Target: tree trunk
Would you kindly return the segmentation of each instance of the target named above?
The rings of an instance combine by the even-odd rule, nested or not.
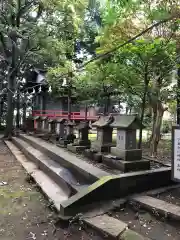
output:
[[[148,71],[147,71],[148,66],[146,63],[145,67],[144,82],[144,92],[142,100],[142,104],[141,108],[142,106],[140,121],[142,125],[143,123],[145,110],[146,104],[146,100],[148,88],[149,81],[148,78]],[[142,133],[143,129],[141,126],[139,133],[139,137],[138,148],[141,149],[142,145]]]
[[[149,139],[149,147],[150,145],[152,140],[155,127],[156,120],[157,116],[157,110],[156,106],[153,110],[153,121],[152,119],[153,122],[152,127],[152,131],[151,135]]]
[[[20,127],[20,94],[18,89],[17,95],[17,99],[15,100],[17,100],[16,105],[17,114],[16,115],[16,128],[19,129]]]
[[[153,130],[152,137],[150,145],[150,151],[151,157],[157,157],[157,152],[158,144],[161,138],[161,133],[160,135],[161,131],[160,133],[161,130],[162,120],[164,112],[164,108],[161,106],[157,108],[157,110],[156,121],[155,121]]]
[[[4,100],[2,97],[0,104],[0,128],[2,125],[2,119],[4,111]]]
[[[14,88],[15,78],[14,74],[11,74],[11,76],[9,76],[8,81],[8,92],[7,109],[6,124],[6,128],[4,137],[10,139],[12,137],[13,127],[14,111],[14,101],[13,97],[14,93]],[[14,69],[12,66],[11,70],[13,71]]]
[[[27,107],[26,103],[27,99],[26,95],[24,95],[23,108],[23,128],[25,131],[26,125],[26,105]]]

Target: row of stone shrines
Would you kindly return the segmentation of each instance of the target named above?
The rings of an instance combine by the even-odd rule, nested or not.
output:
[[[91,143],[88,138],[88,134],[90,127],[88,122],[80,122],[79,124],[75,124],[74,122],[63,119],[48,119],[45,117],[36,117],[35,120],[37,122],[36,129],[49,132],[51,135],[55,134],[61,144],[67,145],[71,143],[69,147],[72,151],[72,149],[83,150],[87,148],[90,148],[96,151],[110,153],[115,156],[125,161],[140,160],[142,157],[142,149],[137,149],[136,138],[136,130],[143,127],[139,119],[136,115],[117,115],[113,116],[111,115],[109,116],[101,116],[97,121],[92,124],[92,127],[96,127],[97,131],[97,139]],[[73,135],[73,131],[75,127],[79,130],[79,139],[75,139],[75,136]],[[113,129],[117,129],[117,134],[116,143],[114,143],[112,138],[113,134]]]

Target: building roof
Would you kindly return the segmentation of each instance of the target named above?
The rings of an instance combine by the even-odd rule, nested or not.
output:
[[[108,116],[100,116],[98,120],[91,125],[94,127],[101,127],[101,128],[109,126],[113,121],[115,119],[110,115]]]
[[[114,120],[110,125],[110,126],[114,128],[129,129],[141,129],[139,128],[144,127],[141,123],[139,118],[135,115],[115,115],[117,116],[113,116]]]

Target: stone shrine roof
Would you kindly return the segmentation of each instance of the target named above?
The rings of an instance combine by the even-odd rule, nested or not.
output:
[[[36,116],[32,118],[35,120],[40,120],[40,116]]]
[[[48,123],[52,123],[56,122],[56,119],[50,119],[49,118]]]
[[[45,120],[49,118],[46,116],[43,117],[41,117],[41,120]]]
[[[113,121],[114,117],[113,119],[113,116],[109,115],[110,116],[100,116],[100,117],[97,121],[92,124],[93,127],[101,127],[101,128],[109,126]]]
[[[76,124],[70,120],[67,120],[65,123],[65,125],[70,126],[75,126]]]
[[[61,123],[64,124],[66,120],[65,118],[57,118],[56,121],[57,123]]]
[[[80,122],[78,126],[77,127],[78,131],[79,130],[87,128],[90,129],[89,122],[85,121],[84,122]]]
[[[144,127],[141,123],[139,118],[135,115],[115,115],[117,116],[113,116],[114,120],[110,125],[110,126],[114,128],[129,129],[140,129],[141,127],[145,128]]]

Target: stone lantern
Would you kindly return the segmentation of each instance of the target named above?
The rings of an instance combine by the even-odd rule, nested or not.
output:
[[[70,151],[75,152],[81,152],[88,148],[90,148],[91,143],[89,139],[88,140],[89,128],[90,130],[89,122],[85,121],[86,122],[80,122],[78,126],[77,127],[77,128],[79,132],[79,139],[76,139],[73,144],[68,144],[67,147]]]
[[[49,132],[53,134],[56,133],[56,120],[54,119],[50,119],[49,118],[48,125]]]
[[[99,152],[109,152],[110,148],[113,146],[112,139],[112,133],[113,129],[110,125],[113,121],[114,120],[113,116],[109,115],[111,116],[101,116],[96,122],[92,124],[92,127],[96,127],[97,131],[97,137],[96,141],[92,142],[91,146],[92,148],[93,149]]]
[[[56,133],[59,137],[59,139],[64,139],[64,138],[66,135],[66,131],[64,123],[66,122],[66,119],[62,118],[58,118],[57,120],[56,118]]]
[[[136,134],[136,130],[141,128],[142,127],[143,127],[136,115],[116,115],[118,116],[114,116],[114,121],[109,125],[113,128],[117,128],[117,132],[116,147],[111,147],[111,153],[125,160],[126,161],[136,160],[140,160],[142,157],[142,149],[137,149]]]
[[[117,128],[117,134],[116,147],[111,147],[111,154],[104,156],[103,157],[102,161],[108,165],[112,167],[116,168],[124,172],[136,171],[149,170],[150,168],[150,162],[151,161],[142,159],[142,149],[138,149],[137,147],[136,138],[136,130],[142,127],[143,127],[139,119],[134,115],[116,115],[118,116],[114,116],[114,121],[109,125],[113,128]]]
[[[41,118],[42,120],[42,129],[43,131],[47,129],[48,129],[48,118],[49,117],[45,116]]]

